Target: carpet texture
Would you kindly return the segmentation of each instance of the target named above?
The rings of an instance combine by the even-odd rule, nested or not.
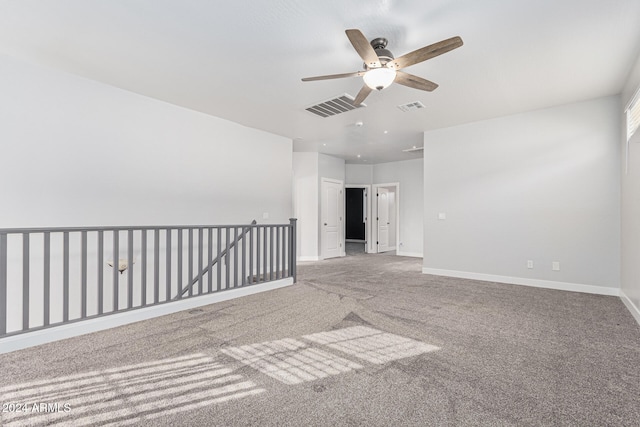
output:
[[[426,275],[421,274],[421,259],[356,253],[345,258],[300,264],[297,285],[0,356],[0,401],[3,407],[0,425],[10,425],[289,426],[604,426],[640,426],[640,328],[618,298]]]

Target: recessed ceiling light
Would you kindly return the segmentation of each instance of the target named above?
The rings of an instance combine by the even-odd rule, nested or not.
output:
[[[360,158],[361,156],[362,155],[358,154],[357,157]]]
[[[386,130],[385,129],[384,134],[388,134],[388,130]]]
[[[327,146],[327,144],[325,143],[323,143],[323,146]],[[414,146],[414,148],[415,148],[415,147]]]

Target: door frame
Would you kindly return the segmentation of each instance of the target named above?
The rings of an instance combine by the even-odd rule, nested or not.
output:
[[[338,184],[340,187],[340,194],[338,198],[340,217],[338,229],[339,232],[338,239],[340,246],[340,257],[346,256],[345,243],[345,223],[344,219],[345,215],[345,200],[344,181],[329,178],[321,177],[320,182],[319,212],[318,220],[319,240],[318,238],[320,259],[325,259],[324,246],[324,232],[322,212],[323,212],[323,184],[326,183]]]
[[[366,194],[366,212],[364,212],[365,216],[365,238],[366,242],[365,247],[365,253],[369,253],[373,251],[372,243],[373,241],[371,230],[371,198],[372,191],[371,190],[371,185],[345,184],[344,188],[360,188],[365,190]],[[346,202],[345,204],[345,216],[346,214]],[[346,190],[345,192],[345,199],[346,197]]]
[[[372,195],[374,192],[377,194],[379,187],[388,188],[394,187],[395,199],[395,232],[395,250],[397,254],[400,249],[400,182],[394,182],[390,183],[372,184]],[[378,225],[376,220],[375,225],[372,220],[371,231],[372,229],[372,253],[378,253],[378,246],[376,242],[378,241]],[[372,200],[372,213],[377,213],[377,207],[378,199],[376,195],[375,201]]]

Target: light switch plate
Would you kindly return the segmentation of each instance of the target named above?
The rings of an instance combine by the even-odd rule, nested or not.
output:
[[[445,220],[446,218],[446,213],[439,213],[438,215],[438,219],[441,220]]]

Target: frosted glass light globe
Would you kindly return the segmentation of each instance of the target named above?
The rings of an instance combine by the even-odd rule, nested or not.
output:
[[[379,68],[375,68],[367,71],[363,77],[364,82],[368,87],[372,89],[381,90],[389,86],[394,80],[396,76],[396,71],[390,68],[384,67]]]

